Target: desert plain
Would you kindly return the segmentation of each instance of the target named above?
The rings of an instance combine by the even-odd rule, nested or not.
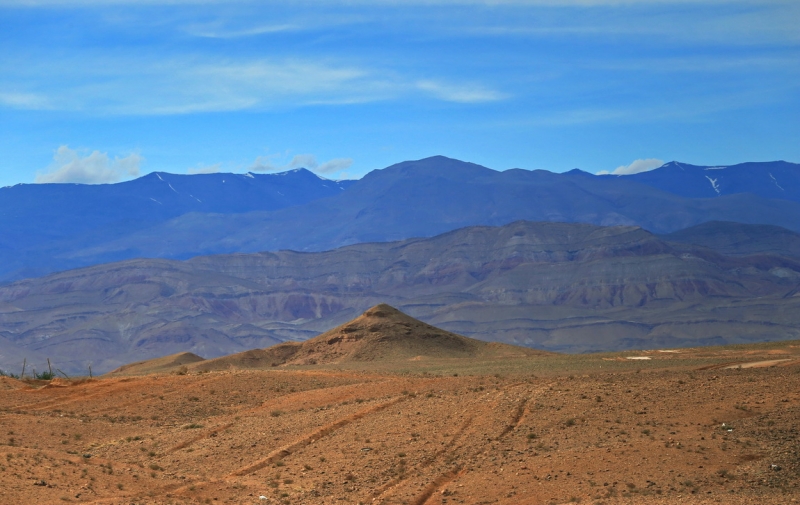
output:
[[[0,384],[0,503],[186,504],[190,503],[420,504],[704,503],[796,503],[800,497],[800,455],[797,436],[800,417],[800,341],[758,345],[581,355],[548,354],[478,360],[438,358],[355,364],[204,370],[191,363],[140,375],[35,382],[3,378]]]

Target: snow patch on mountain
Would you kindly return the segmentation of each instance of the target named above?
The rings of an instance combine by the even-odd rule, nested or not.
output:
[[[711,184],[713,188],[719,196],[721,194],[719,188],[718,183],[718,179],[713,179],[709,176],[705,176]]]
[[[784,188],[779,185],[775,177],[774,177],[772,173],[767,174],[769,175],[773,182],[781,191],[785,191]]]

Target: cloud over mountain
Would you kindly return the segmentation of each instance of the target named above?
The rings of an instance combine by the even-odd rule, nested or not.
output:
[[[623,165],[618,167],[612,172],[605,171],[605,170],[598,172],[598,175],[605,175],[609,174],[618,175],[629,175],[649,171],[664,165],[664,161],[659,159],[651,158],[647,159],[637,159],[627,166]]]
[[[102,153],[96,150],[84,156],[77,150],[71,149],[66,145],[61,145],[54,154],[53,162],[45,173],[38,173],[35,179],[35,183],[74,183],[95,184],[114,183],[128,177],[135,177],[139,175],[139,166],[144,159],[139,153],[132,153],[125,157],[110,159],[107,153]]]
[[[315,155],[311,154],[299,154],[293,156],[289,162],[284,164],[276,163],[276,159],[279,155],[258,156],[249,170],[255,172],[274,172],[290,170],[300,168],[305,168],[318,173],[325,174],[329,174],[349,168],[352,164],[353,160],[350,158],[335,158],[321,164],[317,160]]]

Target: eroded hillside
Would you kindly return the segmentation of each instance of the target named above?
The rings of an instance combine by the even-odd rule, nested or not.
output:
[[[191,352],[207,358],[269,346],[284,340],[305,340],[346,322],[375,304],[386,302],[424,321],[464,336],[542,349],[572,352],[735,343],[800,338],[800,261],[773,255],[729,257],[701,247],[665,242],[638,227],[600,227],[582,224],[517,222],[501,227],[471,227],[431,238],[389,243],[360,244],[322,253],[279,252],[201,257],[183,262],[163,260],[134,260],[65,272],[0,287],[0,336],[3,352],[0,367],[18,369],[25,358],[41,370],[48,357],[67,373],[85,373],[90,362],[96,371],[108,371],[125,363],[178,352]]]

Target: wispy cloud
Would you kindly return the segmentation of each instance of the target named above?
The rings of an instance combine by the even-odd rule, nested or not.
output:
[[[205,112],[269,109],[275,107],[300,106],[323,100],[329,103],[381,100],[397,94],[386,94],[391,83],[379,76],[351,65],[303,59],[267,60],[227,60],[191,57],[181,59],[133,56],[107,56],[84,54],[79,62],[66,58],[54,59],[44,55],[38,60],[26,62],[0,57],[0,87],[23,88],[30,82],[46,82],[59,75],[59,86],[49,86],[46,94],[36,94],[26,91],[0,94],[0,104],[17,108],[39,109],[47,103],[52,109],[80,111],[99,114],[163,115]]]
[[[290,170],[300,168],[305,168],[320,174],[331,174],[349,168],[354,161],[350,158],[336,158],[320,164],[314,155],[310,154],[299,154],[293,156],[291,160],[283,165],[277,161],[282,155],[273,155],[259,156],[250,167],[249,170],[253,172],[276,172]]]
[[[453,84],[443,81],[410,79],[391,69],[369,68],[334,61],[299,58],[276,60],[213,60],[197,57],[188,57],[181,60],[133,57],[128,58],[85,55],[80,63],[66,59],[52,60],[46,59],[31,63],[0,59],[0,70],[8,70],[0,85],[24,86],[27,81],[42,81],[52,75],[62,75],[59,87],[50,87],[48,96],[24,92],[15,94],[0,94],[0,103],[18,108],[38,109],[46,106],[58,110],[74,110],[98,114],[125,115],[169,115],[228,111],[259,110],[327,104],[356,104],[400,99],[420,92],[437,100],[465,103],[478,103],[505,99],[507,95],[477,83]],[[14,73],[25,75],[15,82]]]
[[[793,71],[800,74],[800,68],[797,64],[799,54],[791,56],[757,55],[759,56],[700,55],[640,58],[634,59],[607,59],[595,62],[578,62],[578,64],[594,69],[614,71],[660,73],[717,73],[750,71],[755,72],[762,72],[777,69]]]
[[[140,74],[145,80],[145,86],[133,90],[132,100],[118,104],[118,110],[123,113],[142,114],[178,114],[200,112],[260,109],[287,106],[301,106],[322,98],[331,102],[347,101],[357,97],[366,100],[375,100],[381,98],[380,93],[374,93],[376,86],[372,77],[365,71],[355,67],[307,60],[294,59],[281,61],[260,60],[256,61],[231,61],[154,64]],[[171,66],[173,70],[161,75],[162,67]],[[153,93],[153,89],[162,89],[162,93]]]
[[[16,108],[32,110],[37,110],[48,109],[52,107],[47,98],[39,94],[33,93],[0,92],[0,105],[4,105],[12,108]]]
[[[485,87],[477,84],[454,85],[430,80],[421,80],[416,83],[417,88],[434,96],[442,100],[454,102],[467,103],[475,103],[496,101],[508,98],[508,95]]]
[[[185,30],[191,35],[199,37],[226,39],[279,33],[295,31],[299,31],[303,29],[302,25],[285,23],[283,24],[263,24],[252,26],[237,28],[233,28],[217,25],[219,24],[207,25],[192,25]]]
[[[502,11],[515,11],[516,17],[504,16],[444,28],[470,35],[490,37],[523,37],[557,39],[587,39],[621,37],[641,39],[642,43],[722,43],[738,46],[757,44],[796,43],[800,40],[800,34],[796,28],[800,4],[791,0],[756,1],[750,0],[654,0],[650,1],[624,0],[571,1],[567,0],[547,1],[500,5]]]
[[[112,159],[105,153],[94,151],[87,155],[82,155],[79,151],[71,149],[66,145],[62,145],[54,153],[53,162],[44,173],[36,174],[35,183],[73,183],[98,184],[118,182],[125,178],[138,176],[140,165],[145,159],[137,153],[132,153],[125,157]]]

